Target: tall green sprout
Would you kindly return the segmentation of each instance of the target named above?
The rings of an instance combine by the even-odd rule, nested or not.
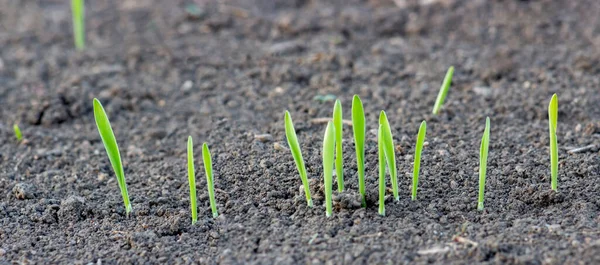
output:
[[[207,180],[207,187],[209,195],[209,199],[213,217],[215,218],[218,217],[218,213],[216,204],[215,200],[214,187],[214,183],[212,167],[212,161],[210,152],[207,143],[203,143],[202,149],[202,153],[205,171],[206,176]]]
[[[77,49],[82,50],[85,48],[85,5],[84,0],[71,0],[72,16],[74,42]]]
[[[192,137],[189,135],[187,145],[187,151],[188,173],[188,178],[190,189],[190,203],[192,218],[192,224],[195,224],[197,221],[197,204],[195,174],[194,162],[193,145]]]
[[[324,138],[322,154],[323,164],[324,183],[325,187],[326,211],[326,216],[329,217],[332,215],[332,178],[334,161],[335,139],[335,128],[332,122],[330,121],[327,126],[325,131]]]
[[[379,122],[382,126],[383,148],[385,156],[390,173],[391,181],[392,183],[393,195],[396,201],[399,201],[398,188],[397,172],[396,161],[394,143],[392,135],[390,126],[386,115],[383,109],[380,114]]]
[[[412,194],[411,198],[413,201],[417,199],[417,192],[418,182],[420,167],[421,158],[421,154],[426,133],[426,123],[427,122],[423,121],[422,122],[419,129],[418,134],[415,150],[414,163],[413,171]]]
[[[335,129],[335,142],[336,146],[335,163],[335,167],[338,184],[338,192],[342,192],[344,189],[343,164],[343,157],[342,140],[343,134],[342,111],[342,106],[340,100],[336,100],[334,107],[333,116],[333,121]]]
[[[386,164],[385,153],[384,149],[385,141],[383,135],[383,126],[384,125],[380,124],[378,130],[378,141],[379,175],[379,214],[385,217],[385,191],[386,189],[385,184],[385,176]]]
[[[358,182],[360,196],[361,194],[362,207],[366,207],[365,179],[364,178],[365,171],[364,166],[364,144],[366,131],[365,122],[365,117],[362,103],[358,95],[354,95],[352,103],[352,124],[355,143],[355,147],[357,160]]]
[[[486,173],[487,166],[488,150],[489,143],[490,127],[490,122],[489,117],[486,117],[486,124],[483,136],[481,141],[480,152],[479,180],[479,189],[478,206],[478,210],[481,211],[484,209],[484,195],[485,191]]]
[[[311,207],[313,206],[310,191],[307,175],[307,173],[300,146],[298,142],[292,119],[288,111],[285,111],[285,131],[288,144],[293,157],[300,175],[301,180],[304,187],[305,194],[308,206]]]
[[[22,139],[22,134],[20,129],[18,125],[16,124],[13,125],[13,131],[14,129],[15,136],[17,139],[17,141],[21,141]]]
[[[549,119],[550,150],[551,170],[551,186],[552,190],[557,191],[558,164],[558,156],[557,137],[556,133],[557,129],[558,109],[558,98],[556,94],[554,94],[551,99],[548,109]]]
[[[102,105],[98,99],[94,98],[93,103],[94,116],[98,130],[117,179],[118,183],[123,199],[126,210],[126,214],[129,215],[132,209],[128,195],[127,186],[125,180],[124,172],[121,160],[119,149],[112,129],[108,118]]]
[[[440,113],[439,112],[444,102],[451,84],[454,71],[454,67],[452,65],[448,70],[446,74],[443,82],[439,92],[434,106],[432,112],[432,114],[436,115]]]

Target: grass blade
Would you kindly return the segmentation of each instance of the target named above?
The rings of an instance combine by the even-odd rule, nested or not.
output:
[[[333,123],[329,121],[324,136],[323,148],[322,153],[323,165],[324,183],[325,187],[326,209],[326,216],[329,217],[332,215],[332,178],[334,161],[335,139],[335,129]]]
[[[94,116],[98,130],[117,179],[118,183],[123,199],[127,216],[132,211],[132,207],[128,195],[127,187],[126,183],[118,145],[108,118],[102,105],[98,99],[94,98],[93,103]]]
[[[78,50],[83,50],[85,47],[85,0],[71,0],[72,16],[73,29],[74,41],[75,45]]]
[[[558,158],[557,137],[556,133],[557,129],[558,109],[558,98],[556,94],[554,94],[551,99],[548,109],[549,117],[549,123],[550,145],[550,149],[551,171],[551,186],[552,190],[557,191],[558,164]]]
[[[15,136],[17,139],[17,141],[21,141],[22,139],[22,134],[20,129],[18,125],[16,124],[14,124],[13,127],[15,135]]]
[[[308,207],[312,207],[313,205],[311,197],[309,185],[307,177],[307,173],[300,146],[298,142],[292,119],[288,111],[285,111],[285,129],[287,141],[291,152],[297,167],[304,189]]]
[[[338,184],[338,192],[342,192],[344,189],[343,164],[343,157],[342,140],[343,134],[342,111],[342,106],[340,100],[336,100],[334,107],[333,116],[333,121],[335,129],[335,143],[336,147],[335,162],[335,167]]]
[[[411,198],[413,201],[417,199],[417,192],[418,182],[420,167],[421,158],[421,154],[426,133],[426,122],[422,120],[418,133],[417,141],[415,149],[414,163],[413,172],[412,195]]]
[[[380,114],[379,122],[382,126],[383,148],[387,162],[390,174],[394,198],[398,201],[399,200],[398,189],[397,171],[396,162],[394,143],[393,138],[388,120],[386,115],[384,111],[381,111]]]
[[[362,103],[358,95],[354,95],[352,103],[352,117],[353,131],[355,143],[355,147],[357,160],[358,182],[359,188],[359,192],[361,196],[362,202],[361,201],[362,207],[366,207],[365,179],[364,177],[365,173],[364,164],[364,144],[366,131],[365,122],[365,117]]]
[[[385,142],[383,135],[383,127],[380,123],[378,131],[378,142],[379,174],[379,213],[381,216],[385,216],[385,172],[386,161],[384,148]]]
[[[446,74],[443,82],[437,97],[432,113],[435,115],[439,114],[439,112],[444,102],[451,84],[454,71],[454,67],[452,65],[448,70]]]
[[[480,155],[479,178],[479,189],[478,206],[478,210],[481,211],[484,209],[484,195],[485,191],[486,173],[487,166],[488,150],[489,144],[490,126],[490,122],[489,117],[486,117],[486,125],[482,139],[480,149]]]
[[[214,183],[212,167],[212,161],[210,152],[207,143],[203,143],[202,149],[202,153],[205,171],[206,176],[207,180],[207,186],[209,195],[209,199],[213,217],[215,218],[218,217],[218,213],[216,204],[215,200],[214,187]]]
[[[188,137],[187,148],[188,174],[188,178],[190,189],[190,203],[192,218],[192,224],[195,224],[197,221],[197,198],[195,176],[194,159],[193,148],[193,144],[192,137],[190,136]]]

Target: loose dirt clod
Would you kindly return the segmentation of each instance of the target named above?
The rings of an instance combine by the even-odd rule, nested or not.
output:
[[[77,196],[69,196],[66,200],[61,201],[60,208],[57,213],[59,222],[62,223],[76,222],[85,218],[85,199],[81,197]]]
[[[35,194],[36,190],[34,185],[26,183],[19,183],[14,186],[14,187],[12,191],[16,198],[22,200],[27,199],[31,199],[35,198]]]

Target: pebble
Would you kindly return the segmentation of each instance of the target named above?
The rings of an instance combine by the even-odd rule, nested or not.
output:
[[[21,200],[26,199],[31,199],[35,198],[35,188],[36,187],[31,184],[25,183],[17,183],[14,187],[12,191],[16,198]]]

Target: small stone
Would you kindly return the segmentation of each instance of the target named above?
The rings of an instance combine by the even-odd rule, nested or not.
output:
[[[272,135],[268,134],[256,134],[258,135],[254,135],[254,139],[255,139],[261,142],[267,142],[272,140],[273,139]]]
[[[186,80],[188,81],[185,81],[182,85],[180,89],[185,92],[191,90],[193,86],[193,82],[190,80]]]
[[[0,248],[0,256],[4,256],[6,254],[6,250],[5,250],[2,248]]]
[[[36,187],[31,184],[25,183],[17,183],[14,187],[12,191],[16,198],[21,200],[26,199],[31,199],[35,198],[35,192],[36,192],[35,188]]]

